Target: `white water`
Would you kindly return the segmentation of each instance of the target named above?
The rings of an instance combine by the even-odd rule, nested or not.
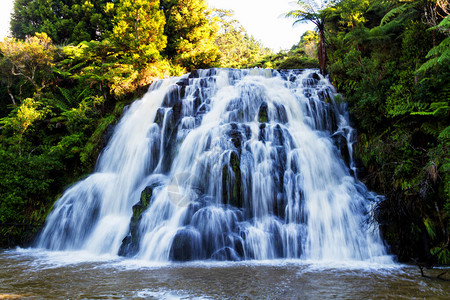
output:
[[[282,72],[266,70],[223,70],[211,69],[155,83],[144,98],[132,104],[121,120],[100,159],[95,173],[68,190],[56,203],[36,246],[53,250],[84,250],[98,254],[119,254],[151,261],[213,259],[220,260],[299,258],[304,260],[390,262],[375,224],[370,218],[371,207],[379,200],[357,180],[352,159],[353,130],[349,125],[344,105],[323,102],[320,95],[327,94],[333,99],[334,90],[326,78],[313,76],[314,70]],[[152,193],[149,206],[135,225],[131,221],[133,204],[139,203],[141,192],[148,186]],[[347,162],[339,156],[342,151],[347,157]]]

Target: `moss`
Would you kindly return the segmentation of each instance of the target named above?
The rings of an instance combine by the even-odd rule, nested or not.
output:
[[[132,208],[133,214],[130,221],[130,229],[128,235],[125,237],[119,250],[119,255],[124,256],[130,257],[135,255],[139,250],[139,246],[140,236],[139,227],[144,211],[148,208],[153,192],[154,185],[148,186],[141,192],[140,200]]]
[[[268,114],[268,104],[265,102],[263,102],[260,107],[259,109],[258,118],[258,122],[261,123],[267,123],[269,121]]]
[[[240,165],[240,161],[237,153],[233,151],[230,155],[230,159],[228,164],[224,165],[222,169],[222,197],[224,204],[228,204],[236,207],[241,208],[243,204],[242,197],[241,174]],[[232,173],[231,175],[230,170]]]

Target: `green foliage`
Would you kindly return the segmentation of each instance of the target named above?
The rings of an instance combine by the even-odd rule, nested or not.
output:
[[[434,247],[434,248],[430,250],[431,254],[433,255],[437,255],[438,260],[443,264],[449,265],[450,263],[450,251],[447,249],[443,249],[439,247]]]
[[[214,43],[217,30],[217,27],[210,17],[210,13],[204,0],[161,0],[161,4],[166,18],[166,24],[164,29],[164,33],[167,37],[167,47],[164,52],[169,57],[173,58],[174,62],[189,70],[200,68],[206,68],[216,66],[219,56],[219,51],[217,47]]]
[[[114,25],[110,39],[117,46],[116,53],[126,58],[127,62],[137,61],[138,63],[143,64],[156,61],[160,57],[160,53],[165,47],[168,39],[163,35],[165,20],[163,12],[159,8],[159,0],[122,0],[117,4],[116,14],[113,21]]]
[[[447,38],[443,41],[437,46],[431,49],[426,57],[430,59],[420,67],[417,71],[418,72],[424,72],[433,68],[441,66],[448,65],[448,64],[450,60],[450,37],[448,38]]]
[[[247,67],[259,60],[263,59],[264,56],[270,54],[270,49],[264,48],[262,44],[251,36],[250,37],[237,20],[233,19],[233,11],[227,10],[215,10],[214,13],[219,25],[219,31],[215,40],[215,44],[220,51],[220,64],[222,67],[235,68]]]
[[[32,36],[37,32],[45,32],[56,44],[78,43],[84,40],[100,40],[104,38],[105,33],[111,30],[112,26],[110,21],[113,11],[106,9],[118,1],[112,0],[73,0],[69,1],[51,0],[16,0],[14,4],[14,10],[11,22],[11,31],[14,37],[24,39],[28,36]]]
[[[425,259],[435,256],[439,263],[448,263],[448,248],[437,250],[446,244],[450,227],[449,147],[448,130],[450,115],[450,74],[448,65],[448,39],[446,32],[448,17],[434,1],[409,0],[405,1],[365,1],[343,0],[321,12],[326,16],[326,23],[331,76],[333,82],[346,98],[359,131],[359,142],[356,151],[367,171],[365,182],[373,189],[386,196],[386,200],[380,205],[379,220],[393,250],[401,260],[408,260],[414,257]]]
[[[0,42],[0,50],[2,54],[0,65],[0,69],[1,75],[7,78],[7,89],[13,104],[16,105],[21,95],[14,97],[12,90],[13,84],[20,83],[19,91],[22,91],[22,86],[29,85],[28,89],[32,90],[39,96],[43,87],[44,89],[51,78],[51,74],[53,66],[53,61],[56,50],[52,43],[50,38],[44,33],[36,33],[36,36],[28,37],[23,42],[14,38],[5,38],[3,42]]]

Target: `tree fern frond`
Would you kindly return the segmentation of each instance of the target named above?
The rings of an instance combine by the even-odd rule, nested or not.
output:
[[[405,3],[404,5],[394,8],[387,13],[386,14],[382,19],[380,23],[381,26],[387,23],[396,15],[404,13],[408,7]]]
[[[438,137],[438,139],[443,141],[445,140],[449,140],[450,138],[450,126],[447,126],[446,128],[441,131]]]
[[[426,56],[426,58],[430,58],[430,59],[420,66],[420,68],[415,72],[418,73],[425,72],[435,67],[448,64],[450,61],[450,37],[445,38],[440,44],[434,47],[430,50]]]

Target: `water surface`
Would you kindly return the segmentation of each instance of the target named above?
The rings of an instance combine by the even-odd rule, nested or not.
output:
[[[222,262],[156,263],[134,260],[127,260],[113,256],[92,256],[85,252],[49,252],[33,250],[16,250],[0,252],[0,298],[6,295],[28,298],[113,299],[131,298],[162,299],[330,299],[450,299],[450,282],[421,277],[418,268],[413,266],[391,264],[385,265],[360,262],[341,264],[323,262],[319,263],[296,260],[290,260],[235,262]],[[441,270],[427,271],[429,275],[437,275]]]

